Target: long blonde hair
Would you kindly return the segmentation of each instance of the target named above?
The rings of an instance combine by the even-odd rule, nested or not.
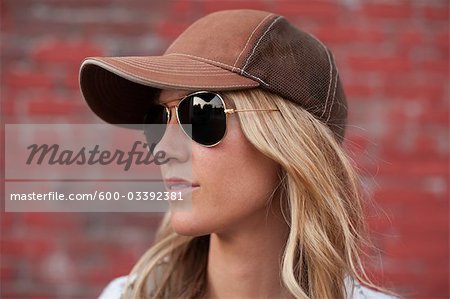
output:
[[[227,92],[222,93],[228,104],[238,109],[261,109],[278,108],[280,112],[256,113],[238,113],[242,130],[248,140],[262,153],[280,164],[283,172],[279,184],[281,197],[280,206],[290,231],[280,266],[280,276],[283,284],[291,295],[296,298],[326,298],[341,299],[346,298],[344,283],[344,277],[348,275],[365,285],[386,292],[390,292],[375,285],[366,274],[362,261],[363,248],[370,245],[366,236],[367,228],[363,215],[361,184],[357,171],[350,158],[329,128],[304,109],[274,94],[257,88],[248,90]],[[126,290],[124,298],[200,298],[205,295],[207,262],[209,247],[209,236],[189,237],[179,235],[171,228],[169,211],[163,219],[154,244],[140,259],[133,268],[129,276],[136,278]]]

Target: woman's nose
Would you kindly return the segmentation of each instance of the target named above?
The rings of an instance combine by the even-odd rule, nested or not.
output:
[[[164,135],[155,147],[155,152],[159,151],[165,154],[165,160],[169,159],[169,164],[171,160],[176,160],[179,162],[187,161],[190,159],[191,151],[191,141],[186,135],[178,122],[176,114],[176,108],[177,107],[173,106],[168,108],[169,115],[168,122],[165,129]]]

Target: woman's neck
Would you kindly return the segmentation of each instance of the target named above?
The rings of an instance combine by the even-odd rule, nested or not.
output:
[[[287,292],[281,284],[280,271],[280,262],[289,232],[289,228],[280,214],[271,209],[268,213],[262,211],[246,219],[244,223],[240,223],[232,230],[222,233],[211,234],[207,270],[207,288],[206,297],[218,299],[225,298],[288,298]]]

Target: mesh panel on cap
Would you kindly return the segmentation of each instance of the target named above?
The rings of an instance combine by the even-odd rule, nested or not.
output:
[[[311,35],[296,28],[282,17],[278,17],[270,24],[266,30],[256,42],[254,48],[248,55],[244,61],[243,70],[243,76],[246,73],[259,79],[262,87],[300,105],[330,127],[339,142],[343,140],[347,118],[347,105],[344,92],[339,78],[332,54],[324,45]]]

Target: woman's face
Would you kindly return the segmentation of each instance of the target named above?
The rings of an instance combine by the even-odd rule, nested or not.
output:
[[[227,132],[225,137],[218,145],[211,147],[205,147],[196,143],[188,138],[177,124],[175,116],[171,118],[171,129],[166,132],[163,138],[156,147],[155,151],[164,151],[169,162],[161,166],[164,180],[177,175],[177,171],[192,167],[192,183],[199,186],[191,190],[192,202],[191,208],[185,210],[172,208],[171,215],[171,222],[174,229],[177,233],[184,235],[198,236],[213,233],[223,233],[238,229],[244,225],[260,225],[260,221],[267,215],[266,203],[279,181],[278,175],[279,167],[277,163],[263,155],[246,139],[241,130],[237,114],[227,115]],[[170,107],[177,105],[180,98],[191,92],[179,90],[163,90],[160,96],[160,101]],[[175,113],[174,108],[171,113]]]

